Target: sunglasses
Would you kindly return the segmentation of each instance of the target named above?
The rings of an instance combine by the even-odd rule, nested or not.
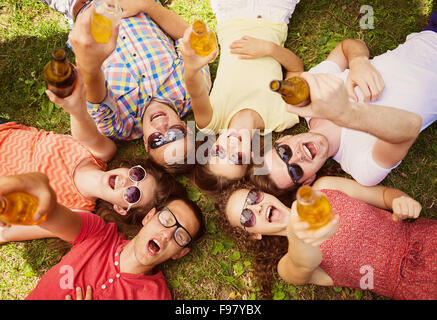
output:
[[[274,147],[278,155],[285,164],[286,164],[288,173],[292,180],[295,184],[299,184],[300,183],[298,181],[302,178],[304,173],[302,169],[299,165],[295,164],[290,164],[289,162],[292,157],[293,153],[291,149],[288,145],[279,145],[275,144]]]
[[[180,224],[171,210],[165,207],[158,213],[158,220],[163,227],[170,228],[174,226],[178,226],[177,227],[173,234],[173,238],[180,247],[185,247],[189,245],[192,240],[192,238],[188,231]]]
[[[166,144],[173,142],[177,140],[183,139],[186,137],[187,133],[186,129],[181,125],[174,125],[169,128],[165,135],[159,132],[155,132],[151,134],[148,138],[148,144],[151,149],[155,149],[160,147]]]
[[[217,158],[222,159],[226,158],[226,152],[222,146],[218,145],[214,145],[211,149],[210,152],[210,156],[213,157]],[[231,154],[229,158],[229,161],[235,165],[243,165],[243,154],[240,152],[232,154]]]
[[[254,205],[259,203],[263,200],[264,196],[263,192],[257,189],[251,189],[248,194],[246,198],[244,206],[240,216],[240,223],[246,231],[246,227],[253,227],[256,223],[256,219],[255,215],[252,210],[247,208],[248,205]]]
[[[128,174],[129,179],[134,182],[133,186],[126,187],[123,192],[123,198],[128,204],[127,213],[131,207],[140,201],[141,197],[141,191],[138,187],[138,183],[145,179],[147,175],[146,170],[142,166],[138,165],[129,169]]]

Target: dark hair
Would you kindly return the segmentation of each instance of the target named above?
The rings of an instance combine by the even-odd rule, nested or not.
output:
[[[172,196],[168,198],[166,202],[157,208],[157,211],[159,211],[164,207],[171,203],[172,201],[176,201],[178,200],[184,202],[190,209],[194,214],[194,215],[199,223],[199,227],[195,235],[190,235],[192,236],[192,240],[191,244],[192,244],[202,237],[205,233],[205,226],[203,214],[201,210],[198,205],[194,202],[188,199],[188,196],[185,194],[181,194],[176,196]]]
[[[159,168],[152,162],[148,160],[132,160],[122,159],[111,162],[111,168],[126,167],[131,167],[139,164],[146,170],[147,174],[153,176],[157,183],[152,200],[146,207],[133,207],[126,216],[123,216],[114,211],[113,204],[100,199],[97,201],[96,208],[96,213],[108,222],[115,222],[119,228],[120,231],[128,237],[134,236],[141,228],[142,224],[142,220],[147,213],[153,208],[159,206],[167,201],[172,196],[180,196],[185,194],[185,191],[181,185],[168,173]]]
[[[195,167],[195,164],[189,164],[187,159],[188,155],[187,156],[186,152],[183,160],[183,163],[179,163],[169,164],[166,163],[162,165],[157,163],[153,157],[153,153],[149,152],[149,160],[154,163],[154,165],[159,167],[163,169],[165,171],[171,174],[186,174],[192,172]]]
[[[228,186],[244,178],[229,179],[223,176],[214,174],[209,168],[207,163],[206,165],[196,164],[193,174],[194,181],[197,186],[202,189],[213,192],[219,192],[223,190]]]
[[[264,299],[273,299],[272,292],[274,280],[274,275],[277,269],[277,265],[280,259],[287,253],[288,247],[288,242],[286,238],[279,236],[265,236],[260,240],[251,239],[249,234],[239,227],[230,226],[225,211],[230,196],[239,189],[250,189],[254,188],[253,184],[247,181],[236,183],[222,193],[216,201],[218,208],[223,214],[218,215],[218,221],[223,227],[222,229],[237,242],[239,247],[245,249],[248,253],[254,257],[254,266],[260,288],[260,292]]]
[[[248,173],[250,181],[259,189],[272,195],[279,196],[283,195],[296,189],[297,186],[295,185],[287,189],[280,189],[270,177],[270,175],[255,175],[254,172],[256,168],[264,166],[264,162],[260,164],[250,166]]]

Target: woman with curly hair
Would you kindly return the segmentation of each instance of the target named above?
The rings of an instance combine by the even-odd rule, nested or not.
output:
[[[323,177],[314,183],[314,188],[323,192],[329,199],[334,217],[327,225],[315,230],[310,229],[308,223],[301,220],[296,212],[296,202],[289,208],[275,197],[257,190],[240,189],[231,195],[226,206],[226,214],[231,225],[242,228],[260,241],[264,235],[288,237],[288,251],[280,258],[277,269],[281,278],[293,284],[314,284],[324,286],[344,286],[355,288],[369,289],[374,293],[397,299],[437,299],[437,220],[420,218],[411,223],[401,221],[407,218],[417,218],[421,210],[421,205],[401,191],[383,186],[365,187],[352,180],[336,177]],[[392,214],[385,210],[393,210]]]
[[[133,223],[141,221],[141,217],[153,207],[167,199],[178,185],[170,175],[157,168],[149,162],[144,162],[141,166],[137,163],[129,166],[106,171],[106,162],[112,158],[116,151],[116,145],[112,140],[99,133],[93,121],[87,113],[85,98],[85,88],[78,68],[78,77],[76,87],[71,96],[61,99],[48,90],[46,92],[51,100],[70,113],[72,136],[49,132],[11,122],[0,125],[0,175],[13,175],[29,172],[41,172],[47,175],[60,203],[72,210],[94,211],[96,199],[101,199],[110,203],[113,211],[120,215],[126,216],[125,221]],[[0,242],[16,241],[49,237],[53,236],[40,228],[29,226],[13,226],[9,228],[0,227]]]

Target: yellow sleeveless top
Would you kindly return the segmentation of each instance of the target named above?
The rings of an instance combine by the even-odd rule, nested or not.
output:
[[[280,95],[270,90],[269,85],[271,80],[283,78],[281,64],[271,57],[265,57],[257,59],[239,59],[237,54],[231,54],[229,47],[233,41],[237,40],[246,35],[257,38],[274,42],[278,45],[283,46],[287,36],[287,24],[263,19],[229,19],[217,25],[217,34],[221,49],[219,66],[210,96],[213,113],[211,121],[203,130],[209,129],[217,134],[222,129],[227,129],[230,121],[237,112],[244,109],[251,109],[257,112],[264,121],[265,127],[264,134],[274,131],[280,132],[291,127],[299,122],[299,117],[286,111],[285,103]]]

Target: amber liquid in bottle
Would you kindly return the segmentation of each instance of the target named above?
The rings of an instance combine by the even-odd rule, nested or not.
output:
[[[122,12],[117,0],[95,0],[93,4],[93,10],[90,27],[91,27],[91,32],[96,42],[101,43],[107,43],[111,37],[113,26],[120,22]]]
[[[50,62],[48,62],[44,68],[44,77],[46,81],[47,88],[58,96],[64,98],[70,95],[74,89],[76,78],[76,72],[72,64],[68,60],[66,56],[66,52],[62,49],[57,48],[52,53],[52,58]]]
[[[203,57],[207,56],[213,52],[217,47],[217,42],[216,37],[214,32],[208,29],[204,22],[200,21],[201,20],[196,20],[193,24],[193,30],[190,36],[190,43],[193,49],[197,55]]]
[[[313,191],[311,187],[307,186],[303,186],[298,189],[297,196],[297,211],[300,218],[310,224],[310,229],[317,229],[326,225],[333,217],[329,201],[326,196],[321,193]]]
[[[35,225],[45,221],[46,217],[45,215],[37,221],[33,221],[34,215],[36,211],[38,206],[38,202],[37,198],[27,193],[23,192],[13,192],[6,195],[0,197],[0,220],[8,224],[29,225]]]
[[[310,103],[310,90],[308,85],[306,81],[301,77],[296,76],[283,80],[274,80],[270,82],[270,90],[280,93],[284,101],[289,104],[296,105],[304,106]]]

